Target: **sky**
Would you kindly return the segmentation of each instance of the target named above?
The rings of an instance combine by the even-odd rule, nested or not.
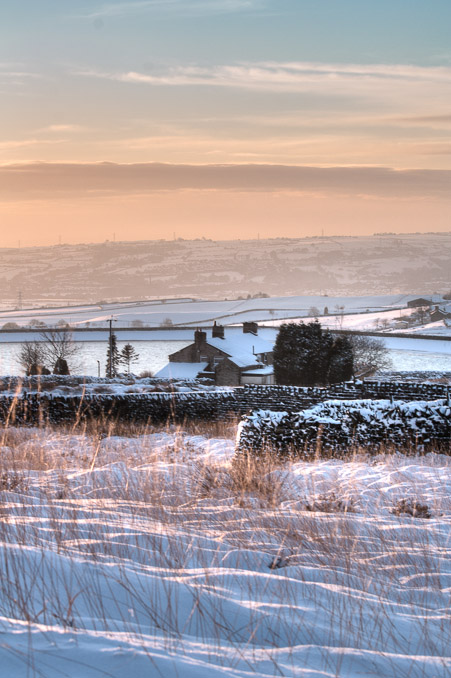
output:
[[[326,235],[451,230],[451,2],[445,0],[117,0],[0,0],[0,246],[28,246],[72,242],[172,238],[235,238]]]

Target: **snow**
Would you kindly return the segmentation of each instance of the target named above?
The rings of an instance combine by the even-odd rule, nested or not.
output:
[[[197,378],[199,374],[205,370],[208,365],[208,362],[192,363],[170,362],[163,368],[154,375],[159,378],[180,379],[185,379],[192,380]]]
[[[273,349],[273,343],[258,336],[251,334],[245,333],[230,335],[229,328],[225,328],[225,335],[224,339],[218,338],[207,337],[207,343],[212,346],[226,353],[232,357],[244,354],[252,355],[271,352]]]
[[[438,321],[432,322],[425,325],[421,325],[417,327],[412,327],[407,329],[395,330],[400,333],[416,334],[422,336],[428,336],[439,337],[441,336],[451,338],[451,321],[440,320]]]
[[[257,360],[255,355],[251,354],[241,353],[243,354],[233,355],[230,359],[235,365],[242,368],[251,367],[257,367],[262,364]]]
[[[440,455],[357,457],[350,461],[331,459],[256,470],[261,483],[240,484],[231,465],[235,441],[171,429],[145,433],[135,438],[79,435],[29,429],[9,429],[2,442],[1,539],[0,621],[2,674],[11,678],[34,676],[46,678],[107,676],[111,678],[161,676],[182,678],[295,676],[313,678],[384,676],[388,678],[446,678],[451,672],[450,583],[451,459]],[[401,509],[416,501],[428,507],[430,518],[414,517]]]
[[[273,366],[262,366],[261,368],[253,370],[246,371],[246,376],[255,376],[272,375],[274,374],[274,370]]]
[[[449,400],[442,399],[433,401],[415,400],[405,402],[401,400],[336,400],[330,399],[296,412],[276,412],[269,410],[254,410],[240,422],[237,439],[237,448],[258,453],[269,445],[281,453],[290,455],[294,445],[297,454],[308,456],[320,450],[339,450],[350,455],[350,450],[363,447],[374,452],[382,446],[402,445],[416,449],[425,449],[431,446],[432,442],[436,445],[449,443],[451,428],[451,412]]]
[[[100,323],[105,325],[111,317],[115,317],[118,326],[125,327],[130,326],[133,321],[139,320],[150,327],[158,327],[169,318],[174,325],[211,325],[215,320],[229,324],[240,323],[250,320],[262,321],[283,318],[308,317],[311,307],[318,307],[321,313],[326,305],[331,313],[335,313],[338,307],[343,308],[345,313],[363,313],[367,311],[382,312],[405,308],[408,301],[422,295],[418,294],[406,295],[397,294],[391,295],[356,296],[297,296],[217,301],[183,299],[167,301],[155,300],[151,301],[114,303],[94,306],[72,306],[53,308],[0,311],[0,324],[15,322],[22,326],[37,320],[52,325],[62,320],[75,327],[82,326],[86,323]]]
[[[404,337],[394,337],[385,334],[382,339],[387,344],[395,369],[406,371],[428,371],[432,370],[443,371],[451,371],[451,343],[443,339],[428,339]],[[164,367],[168,361],[168,355],[187,346],[193,342],[193,330],[175,330],[140,331],[135,333],[131,330],[117,333],[119,349],[127,342],[131,342],[141,358],[132,369],[138,374],[145,370],[156,372]],[[75,365],[74,373],[96,376],[98,372],[98,361],[100,361],[102,376],[104,373],[105,359],[107,347],[107,333],[102,331],[102,337],[97,337],[98,332],[94,332],[95,340],[91,341],[91,334],[83,332],[75,335],[77,345],[80,347],[79,366]],[[19,342],[24,339],[24,335],[13,334],[16,343],[6,343],[5,339],[13,339],[10,334],[0,332],[0,374],[17,374],[21,371],[17,361],[17,353],[19,349]],[[259,336],[270,343],[274,342],[278,328],[259,327]],[[237,327],[226,327],[227,336],[238,343],[243,334],[242,329]],[[33,341],[38,336],[33,333],[26,335],[26,340]]]

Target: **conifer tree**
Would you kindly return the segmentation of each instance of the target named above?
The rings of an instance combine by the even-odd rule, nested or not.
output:
[[[137,362],[139,358],[139,355],[131,344],[127,343],[122,349],[120,356],[120,363],[125,365],[128,375],[130,375],[131,364]]]
[[[105,368],[106,372],[106,376],[116,377],[119,371],[120,357],[117,345],[117,340],[116,335],[112,332],[111,338],[108,344],[106,366]]]
[[[342,336],[338,335],[334,340],[331,354],[327,381],[330,384],[346,381],[352,378],[354,371],[354,359],[353,348],[350,339],[346,336]]]
[[[281,325],[274,348],[274,370],[277,384],[313,386],[339,382],[351,378],[353,371],[353,353],[351,343],[347,337],[334,338],[329,330],[323,330],[318,321],[307,324],[288,323]]]

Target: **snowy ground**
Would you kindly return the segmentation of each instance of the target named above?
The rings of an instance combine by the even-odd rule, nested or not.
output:
[[[451,458],[432,454],[422,458],[362,456],[348,461],[320,460],[279,469],[261,464],[254,468],[232,467],[233,438],[210,438],[207,430],[191,433],[171,430],[126,437],[11,429],[3,433],[1,456],[0,623],[2,676],[143,678],[157,676],[190,678],[276,676],[369,678],[374,677],[445,678],[451,674],[451,556]]]
[[[51,325],[64,321],[75,327],[84,327],[88,322],[90,327],[105,327],[108,320],[112,317],[117,321],[117,326],[130,327],[132,323],[138,321],[151,328],[160,327],[168,323],[176,326],[196,325],[211,325],[215,319],[226,324],[294,318],[307,318],[315,306],[322,315],[326,306],[329,313],[364,313],[369,312],[382,313],[406,307],[408,301],[424,295],[418,294],[407,295],[339,296],[298,296],[216,301],[198,300],[177,300],[165,301],[159,300],[136,302],[116,303],[88,306],[70,306],[59,308],[46,308],[0,311],[0,326],[12,322],[22,326],[39,322]]]
[[[451,343],[443,339],[428,339],[404,337],[394,337],[384,333],[382,338],[390,352],[394,369],[405,371],[420,370],[425,371],[436,370],[451,371]],[[137,374],[150,369],[154,374],[168,363],[168,355],[192,343],[194,336],[194,330],[174,330],[141,331],[137,333],[130,330],[117,332],[119,351],[128,341],[132,343],[139,356],[138,362],[133,365],[133,371]],[[80,351],[71,367],[74,374],[97,376],[100,363],[102,377],[105,373],[105,367],[108,337],[106,330],[89,333],[84,331],[75,335]],[[0,374],[20,374],[22,370],[19,365],[17,357],[23,340],[31,341],[40,340],[39,333],[22,334],[18,333],[0,333]],[[269,341],[275,341],[278,329],[274,327],[259,327],[259,337]],[[237,341],[242,334],[242,327],[226,327],[226,337]]]
[[[388,333],[404,334],[424,336],[451,338],[451,324],[447,321],[443,320],[405,327],[399,326],[402,322],[407,320],[414,314],[416,309],[403,308],[396,310],[385,310],[372,312],[346,313],[317,317],[323,327],[333,330],[347,330],[359,332],[373,332],[384,333],[384,337]],[[264,323],[269,326],[278,327],[287,320],[268,320]],[[315,317],[301,317],[290,320],[290,322],[312,322]]]

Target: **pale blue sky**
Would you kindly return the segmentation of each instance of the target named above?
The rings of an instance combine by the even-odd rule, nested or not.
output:
[[[37,66],[68,62],[110,67],[142,67],[153,61],[177,61],[186,59],[212,63],[227,63],[238,60],[314,61],[331,62],[440,64],[451,62],[449,28],[451,24],[451,3],[447,0],[167,0],[153,2],[100,2],[80,0],[3,0],[0,4],[0,57],[2,61],[34,61]]]

